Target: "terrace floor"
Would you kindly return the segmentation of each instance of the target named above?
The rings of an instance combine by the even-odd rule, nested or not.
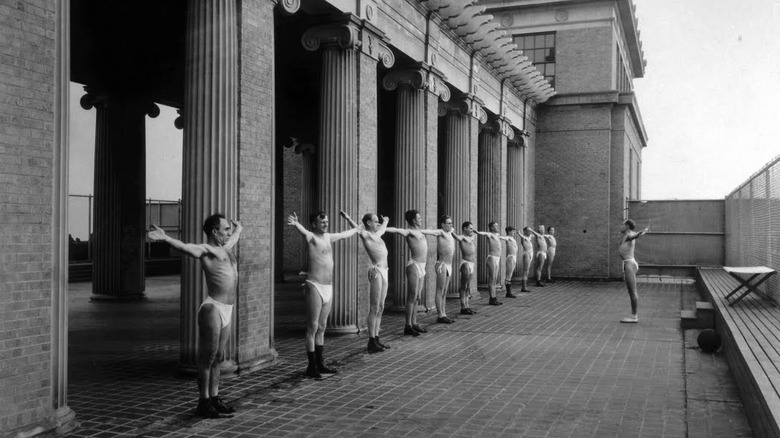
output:
[[[462,437],[680,437],[754,437],[724,357],[701,352],[696,345],[697,331],[680,329],[680,309],[699,295],[690,281],[640,283],[640,322],[634,325],[618,323],[630,307],[623,283],[561,281],[505,301],[503,306],[487,306],[486,298],[474,302],[475,316],[458,315],[458,300],[448,300],[448,313],[457,320],[451,325],[435,324],[435,314],[420,314],[420,321],[430,332],[415,338],[402,336],[403,315],[385,313],[381,339],[393,349],[373,355],[366,354],[366,335],[326,338],[326,359],[340,368],[340,374],[320,380],[305,379],[300,294],[291,293],[289,283],[276,288],[275,347],[280,359],[278,365],[222,381],[222,397],[238,408],[234,418],[206,420],[193,416],[197,396],[195,380],[180,377],[177,372],[179,353],[179,277],[152,277],[147,280],[147,300],[134,303],[89,303],[90,283],[70,284],[69,377],[69,406],[75,411],[77,427],[59,436],[80,437],[146,436],[151,437],[357,436]]]

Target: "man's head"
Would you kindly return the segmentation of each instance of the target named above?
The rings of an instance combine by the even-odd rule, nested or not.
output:
[[[464,235],[470,236],[473,235],[473,224],[469,221],[465,221],[462,225],[462,230]]]
[[[362,222],[367,231],[376,231],[380,224],[379,218],[376,214],[372,213],[366,213],[362,218]]]
[[[538,230],[537,228],[538,233],[543,234],[545,234],[545,226],[543,225],[538,225]]]
[[[507,226],[505,229],[505,231],[507,235],[511,235],[516,230],[515,228],[511,226]]]
[[[203,225],[203,231],[209,240],[212,240],[219,245],[224,245],[232,234],[231,226],[223,214],[217,213],[206,218]]]
[[[636,226],[635,222],[631,219],[628,219],[624,221],[622,230],[621,231],[631,230],[633,231],[634,230]]]
[[[529,236],[531,235],[531,231],[529,227],[527,226],[526,225],[523,229],[523,233],[525,236]]]
[[[488,227],[489,231],[493,233],[498,233],[499,229],[498,223],[494,221],[490,221],[492,222],[489,222]]]
[[[553,235],[555,234],[555,228],[554,226],[550,226],[547,228],[548,234]]]
[[[404,218],[409,225],[415,225],[420,226],[421,224],[421,217],[418,211],[414,209],[405,212]]]
[[[451,231],[453,228],[453,223],[452,218],[448,215],[442,215],[439,219],[439,225],[441,229],[447,232]]]
[[[329,223],[328,216],[324,211],[320,210],[310,215],[310,223],[313,229],[320,232],[324,233],[327,231]]]

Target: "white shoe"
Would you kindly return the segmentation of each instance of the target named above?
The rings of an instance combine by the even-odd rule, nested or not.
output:
[[[630,317],[623,318],[619,321],[622,323],[638,323],[638,317],[636,316],[628,316]]]

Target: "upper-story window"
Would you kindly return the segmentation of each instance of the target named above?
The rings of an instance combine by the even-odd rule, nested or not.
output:
[[[555,32],[541,33],[518,35],[514,37],[514,42],[529,60],[549,82],[553,88],[555,84]]]

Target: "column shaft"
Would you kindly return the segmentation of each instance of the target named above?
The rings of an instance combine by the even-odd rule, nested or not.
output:
[[[514,145],[510,145],[507,149],[507,224],[516,228],[521,231],[525,224],[523,212],[523,204],[524,200],[523,191],[524,190],[523,177],[524,173],[523,168],[523,152],[521,147]],[[520,265],[522,258],[518,256],[518,265],[514,272],[514,277],[521,278],[522,270]]]
[[[505,145],[500,134],[490,129],[486,129],[481,132],[479,137],[478,190],[478,214],[479,230],[488,232],[488,225],[492,220],[499,223],[499,233],[502,234],[505,227],[503,210],[505,199],[505,184],[503,176],[505,155],[504,153]],[[488,253],[488,238],[479,235],[478,255],[479,269],[479,283],[487,283],[486,257]],[[505,268],[505,255],[502,244],[501,260],[499,264],[500,270],[498,279],[503,280]],[[501,280],[498,284],[503,285]]]
[[[357,53],[353,50],[329,46],[322,49],[321,87],[320,92],[320,117],[318,194],[319,206],[327,213],[330,220],[330,233],[346,230],[349,226],[339,215],[340,209],[357,214],[357,173],[356,169],[357,155]],[[333,284],[334,300],[327,327],[329,333],[357,333],[356,309],[357,273],[357,238],[352,238],[333,243]]]
[[[237,68],[238,64],[237,45],[236,2],[231,0],[188,0],[187,5],[186,59],[184,110],[182,209],[182,222],[183,242],[205,242],[202,226],[205,217],[218,212],[230,219],[236,219],[238,191],[237,176]],[[208,293],[199,261],[185,256],[183,262],[181,290],[181,365],[188,371],[193,370],[197,362],[196,350],[198,334],[197,313],[200,304]],[[234,331],[229,341],[223,371],[235,369],[236,324],[233,324]],[[234,322],[237,313],[234,307]]]
[[[94,233],[91,240],[93,247],[93,300],[133,300],[142,298],[144,289],[145,195],[145,113],[141,104],[120,98],[111,98],[97,106],[96,127],[94,188],[95,192]]]
[[[398,88],[396,106],[395,149],[395,166],[394,189],[395,193],[392,220],[396,227],[402,228],[406,227],[404,215],[407,210],[415,209],[423,213],[426,187],[425,163],[426,159],[426,135],[424,122],[425,112],[425,91],[405,85]],[[406,305],[406,288],[405,267],[410,255],[403,236],[393,235],[394,254],[397,255],[390,261],[392,274],[396,286],[393,292],[393,307],[400,309]],[[424,303],[423,296],[419,299]],[[425,281],[429,279],[426,274]],[[424,227],[430,224],[423,224]]]

